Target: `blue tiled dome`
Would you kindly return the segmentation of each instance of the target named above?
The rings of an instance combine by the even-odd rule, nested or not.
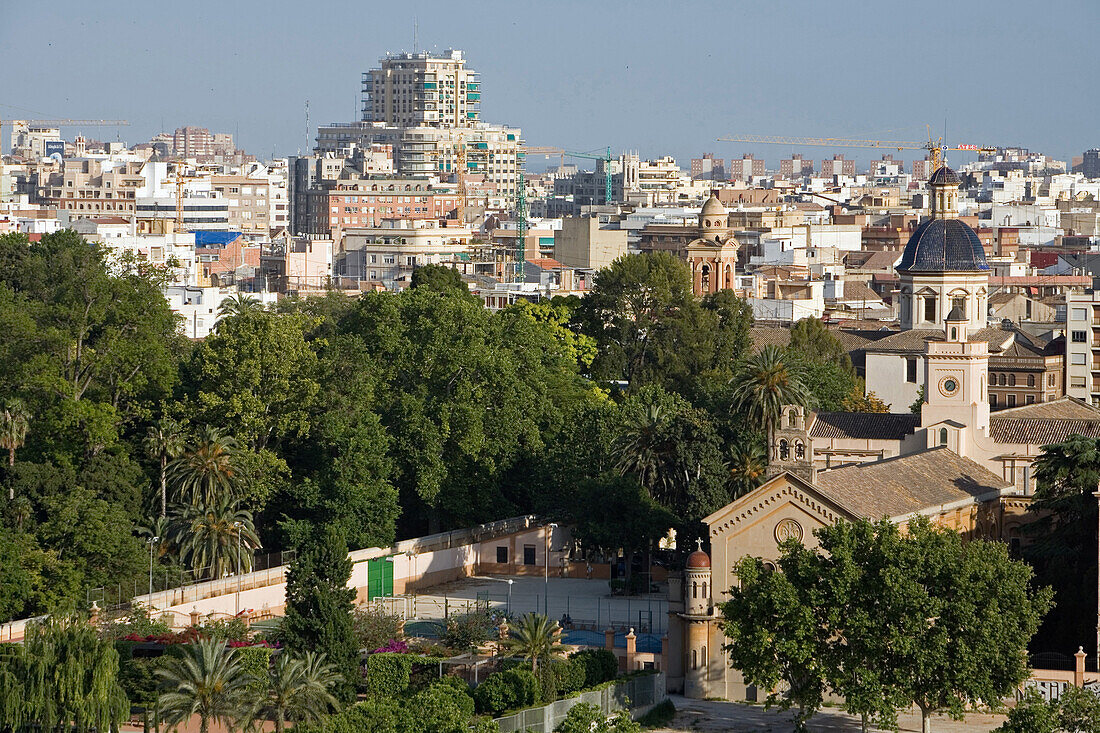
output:
[[[896,270],[900,272],[945,272],[986,271],[990,270],[981,242],[973,229],[963,222],[956,219],[929,219],[919,225],[910,238],[905,248],[902,259]]]
[[[961,185],[961,180],[955,171],[945,165],[936,169],[929,180],[929,185],[946,184]]]

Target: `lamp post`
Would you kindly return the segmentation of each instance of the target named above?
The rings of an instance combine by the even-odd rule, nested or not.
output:
[[[243,526],[241,522],[235,522],[235,527],[237,528],[238,540],[236,562],[237,586],[237,612],[239,615],[239,597],[241,589],[241,576],[242,554],[242,534]]]
[[[1097,669],[1100,670],[1100,513],[1098,513],[1098,531],[1097,554],[1097,624],[1096,631],[1097,653]],[[1097,498],[1100,505],[1100,486],[1097,491],[1093,492],[1093,496]]]
[[[515,580],[511,579],[507,579],[507,599],[506,612],[510,618],[511,610],[511,600],[512,586]]]
[[[548,570],[550,562],[550,547],[552,532],[558,525],[554,523],[547,524],[545,535],[545,551],[544,574],[544,615],[548,617]]]
[[[149,546],[149,587],[148,592],[151,597],[152,591],[152,575],[153,553],[153,546],[159,541],[159,537],[155,536],[147,539],[147,542]]]

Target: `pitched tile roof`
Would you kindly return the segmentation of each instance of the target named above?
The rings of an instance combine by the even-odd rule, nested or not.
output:
[[[926,341],[941,341],[945,338],[942,329],[913,329],[898,332],[867,346],[865,350],[873,352],[909,353],[913,352],[924,353],[926,349]],[[1014,332],[1003,330],[999,328],[982,328],[970,335],[970,339],[974,341],[984,341],[988,343],[990,354],[996,354],[1003,350],[1014,339]]]
[[[821,412],[814,415],[809,434],[811,438],[838,438],[900,440],[912,433],[920,424],[920,415],[914,414],[890,413]]]
[[[818,473],[813,483],[828,498],[861,516],[870,518],[897,517],[961,501],[975,502],[985,496],[996,495],[1013,486],[973,461],[965,458],[944,447],[939,447],[906,456],[868,463],[852,465]]]
[[[1064,396],[1052,401],[1009,408],[1001,410],[993,415],[993,419],[1008,418],[1025,418],[1079,420],[1100,420],[1100,409],[1072,396]]]
[[[1007,444],[1020,444],[1040,446],[1063,442],[1075,434],[1093,438],[1100,438],[1100,419],[1086,420],[1076,419],[1020,418],[993,416],[990,420],[990,435],[996,443]]]

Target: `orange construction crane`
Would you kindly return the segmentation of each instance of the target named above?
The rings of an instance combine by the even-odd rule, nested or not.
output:
[[[739,135],[717,139],[721,142],[734,142],[758,144],[776,144],[802,146],[848,147],[890,149],[899,151],[906,150],[927,150],[933,171],[940,167],[941,155],[947,151],[967,151],[983,153],[995,152],[995,148],[972,144],[962,144],[952,147],[942,144],[942,140],[934,142],[930,136],[927,142],[861,139],[769,136],[751,135]]]

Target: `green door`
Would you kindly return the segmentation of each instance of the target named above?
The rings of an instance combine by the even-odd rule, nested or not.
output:
[[[368,600],[372,600],[378,597],[393,596],[393,563],[385,558],[368,559],[367,568],[367,586]]]

